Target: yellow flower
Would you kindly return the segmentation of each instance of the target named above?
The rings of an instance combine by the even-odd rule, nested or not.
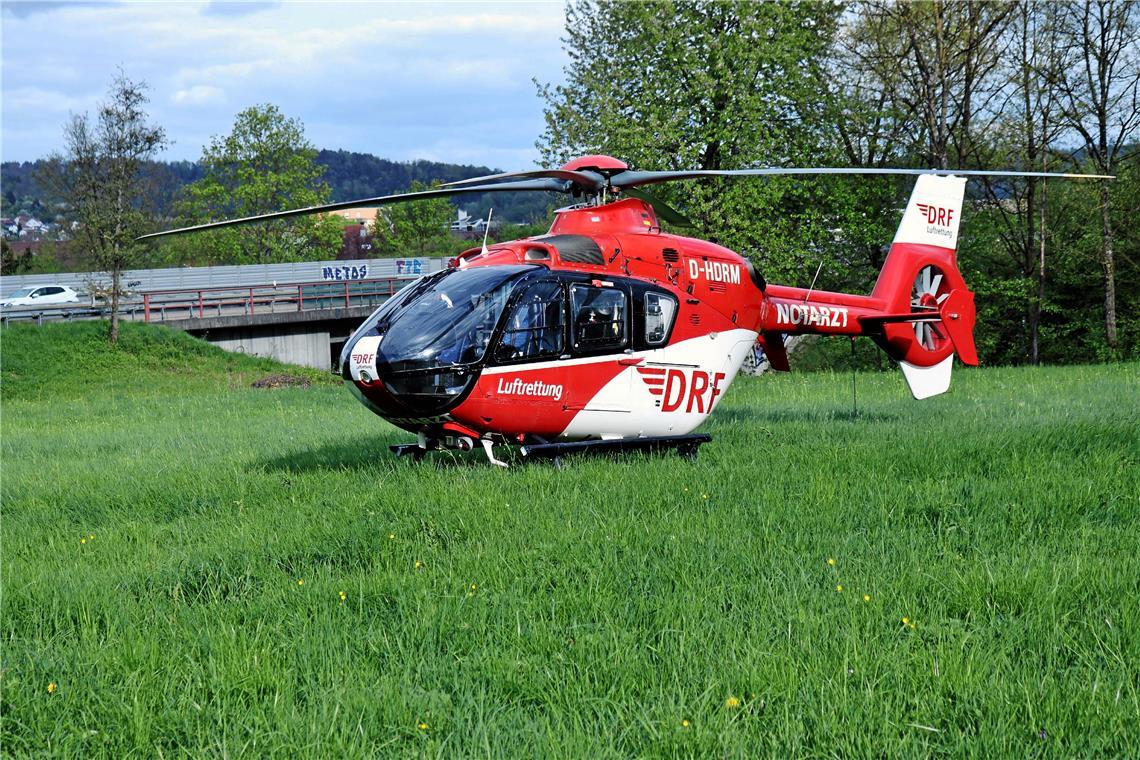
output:
[[[87,540],[86,538],[82,538],[81,540],[81,544],[86,544]]]
[[[910,624],[909,618],[907,617],[902,617],[902,622],[905,626]]]
[[[681,727],[684,728],[688,728],[690,725],[690,721],[686,719],[682,719],[681,723]]]
[[[472,583],[470,587],[471,590],[473,591],[477,590],[477,584],[473,583]]]
[[[428,730],[429,726],[426,722],[421,721],[418,725],[419,730],[424,731]]]
[[[47,689],[48,693],[50,694],[54,693],[57,689],[57,684],[54,682],[49,682]]]
[[[841,592],[843,591],[843,587],[841,584],[836,586],[836,590],[837,592]]]
[[[739,707],[741,703],[738,697],[733,696],[729,696],[725,701],[725,709],[734,709]]]
[[[835,559],[833,558],[828,558],[826,563],[830,566],[835,566]]]
[[[339,595],[340,600],[342,603],[346,600],[347,596],[345,592],[340,590]]]
[[[864,602],[869,602],[872,600],[871,599],[870,595],[866,595],[866,593],[863,597]]]
[[[707,493],[702,493],[702,498],[706,500],[710,497],[709,496]]]
[[[304,580],[302,579],[298,579],[297,581],[297,585],[299,586],[303,586],[304,584]]]
[[[689,488],[688,487],[684,487],[683,491],[687,493],[689,490]]]
[[[388,536],[389,540],[394,540],[396,537],[397,536],[393,533],[390,533]]]
[[[94,534],[90,534],[89,537],[90,540],[94,540],[95,539],[95,535]]]
[[[422,561],[417,560],[415,563],[415,569],[422,569],[423,565]]]

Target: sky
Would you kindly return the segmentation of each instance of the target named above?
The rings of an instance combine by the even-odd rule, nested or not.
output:
[[[118,69],[149,86],[151,120],[164,127],[173,144],[161,158],[196,160],[211,137],[229,134],[237,113],[254,104],[271,103],[304,123],[307,137],[316,147],[364,152],[395,160],[424,159],[513,170],[533,168],[539,157],[534,145],[543,130],[542,104],[533,82],[560,82],[567,57],[561,44],[565,14],[561,0],[550,2],[215,2],[35,2],[2,0],[0,62],[2,105],[0,156],[5,161],[33,160],[62,149],[63,126],[71,113],[94,113]]]

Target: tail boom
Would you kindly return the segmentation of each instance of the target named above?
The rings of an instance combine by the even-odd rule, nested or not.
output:
[[[979,363],[972,333],[976,320],[974,295],[967,287],[957,267],[956,250],[966,178],[923,175],[918,179],[873,291],[869,296],[769,285],[760,315],[764,347],[775,344],[780,333],[869,336],[893,359],[899,362],[914,396],[921,399],[947,390],[954,353],[970,366]]]

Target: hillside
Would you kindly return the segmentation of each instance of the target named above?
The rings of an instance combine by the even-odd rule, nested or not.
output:
[[[369,154],[337,150],[320,150],[316,161],[325,167],[324,179],[330,186],[333,201],[338,202],[385,195],[406,190],[414,180],[429,184],[436,180],[447,182],[495,173],[499,170],[483,166],[459,165],[426,161],[395,162]],[[53,200],[38,183],[36,178],[43,161],[28,162],[3,162],[0,166],[0,215],[8,217],[24,213],[43,218],[52,216]],[[528,194],[464,195],[452,197],[452,203],[476,216],[485,216],[487,209],[494,206],[496,218],[509,222],[527,223],[546,218],[549,207],[561,199],[553,194]],[[196,162],[176,161],[172,162],[150,162],[147,167],[154,191],[154,209],[159,216],[171,215],[181,187],[200,178],[203,172]]]
[[[178,395],[212,389],[245,387],[265,377],[285,375],[306,384],[341,384],[329,373],[225,351],[176,329],[127,321],[120,323],[120,342],[114,347],[106,341],[106,322],[85,321],[73,323],[51,323],[39,326],[22,322],[0,329],[0,393],[5,404],[40,399],[71,400],[107,394]]]

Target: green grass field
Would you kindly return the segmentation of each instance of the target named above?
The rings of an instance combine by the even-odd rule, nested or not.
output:
[[[252,389],[250,383],[282,366],[222,353],[177,333],[127,323],[123,349],[104,348],[95,324],[2,330],[2,740],[4,754],[113,757],[230,756],[653,757],[1140,756],[1140,366],[1132,365],[958,371],[950,395],[914,403],[896,373],[859,375],[860,415],[851,416],[849,375],[820,373],[740,379],[706,428],[715,438],[694,464],[672,455],[569,459],[561,471],[538,463],[500,471],[477,456],[439,456],[420,465],[392,459],[386,447],[409,438],[364,410],[338,383],[310,372],[311,388]]]

